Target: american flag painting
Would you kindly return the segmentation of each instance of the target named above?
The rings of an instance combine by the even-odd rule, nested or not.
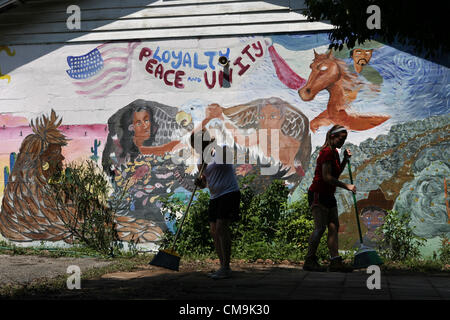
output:
[[[71,77],[78,90],[76,90],[76,94],[84,95],[92,99],[96,99],[104,97],[127,84],[131,76],[132,54],[134,50],[140,43],[140,41],[133,41],[126,43],[118,43],[108,42],[97,47],[85,55],[79,56],[67,56],[67,63],[71,69],[65,71]]]

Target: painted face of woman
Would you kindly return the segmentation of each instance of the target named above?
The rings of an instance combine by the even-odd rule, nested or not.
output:
[[[150,136],[150,132],[151,126],[149,113],[146,111],[140,111],[138,112],[134,112],[133,118],[133,122],[134,132],[135,137],[144,138],[149,138]]]

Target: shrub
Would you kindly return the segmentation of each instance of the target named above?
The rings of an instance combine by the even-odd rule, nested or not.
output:
[[[439,251],[440,261],[444,264],[450,264],[450,242],[449,238],[445,236],[441,236],[441,245],[438,251]]]
[[[280,215],[281,210],[284,208],[287,202],[288,190],[283,181],[274,180],[263,193],[257,194],[253,196],[249,204],[244,204],[243,207],[247,207],[246,210],[241,210],[241,220],[238,226],[237,233],[238,237],[249,237],[257,241],[271,242],[274,238],[277,231],[277,225]],[[254,190],[246,190],[245,193],[252,193]]]
[[[119,239],[116,227],[115,216],[120,207],[124,194],[112,193],[113,189],[107,178],[100,167],[93,160],[88,160],[83,163],[69,163],[63,172],[49,180],[49,186],[56,198],[58,216],[64,224],[73,239],[78,242],[103,254],[110,255],[114,255],[119,248]]]
[[[310,210],[306,193],[300,200],[289,204],[283,212],[278,223],[277,241],[282,245],[279,246],[286,248],[286,256],[295,252],[295,260],[304,259],[308,249],[309,238],[314,229],[314,224],[313,217]],[[322,237],[316,254],[319,259],[327,259],[328,255],[327,238],[327,230]]]
[[[309,237],[314,227],[313,219],[309,209],[306,195],[299,201],[288,204],[288,196],[289,192],[283,181],[275,180],[261,193],[257,194],[252,185],[255,176],[248,176],[239,181],[241,193],[241,219],[231,225],[233,251],[232,252],[233,258],[252,260],[263,259],[282,260],[286,259],[296,261],[303,259],[307,251]],[[191,207],[187,218],[184,223],[182,233],[177,240],[176,251],[182,255],[189,256],[204,255],[211,256],[215,255],[214,244],[209,232],[209,224],[207,218],[207,213],[209,201],[209,192],[201,191]],[[162,200],[164,210],[168,212],[184,212],[186,205],[181,201],[170,196]],[[175,235],[166,230],[161,243],[162,248],[166,248],[171,246]],[[322,239],[318,252],[318,258],[326,258],[328,252],[325,235]],[[178,216],[177,226],[181,222]],[[171,218],[176,218],[174,213]]]
[[[197,198],[193,202],[186,217],[180,234],[176,244],[176,251],[183,255],[209,255],[214,253],[214,244],[209,231],[208,213],[209,197],[209,192],[201,190],[196,194]],[[179,199],[170,195],[160,200],[162,203],[162,210],[169,213],[169,220],[177,219],[175,226],[176,232],[181,222],[181,217],[185,212],[188,205]],[[172,246],[175,235],[168,230],[164,234],[160,244],[164,248],[168,248]]]
[[[424,239],[418,237],[413,234],[413,229],[409,225],[411,218],[408,214],[402,214],[394,210],[390,210],[385,218],[384,224],[375,231],[381,237],[377,242],[380,254],[387,260],[401,262],[410,259],[417,259],[420,255],[420,247],[424,245]]]

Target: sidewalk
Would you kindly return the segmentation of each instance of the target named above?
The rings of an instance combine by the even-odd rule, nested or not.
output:
[[[232,264],[233,274],[232,279],[214,280],[207,277],[206,273],[217,268],[215,264],[203,265],[181,265],[179,273],[154,266],[143,266],[141,270],[133,272],[121,272],[105,275],[99,279],[82,281],[80,290],[68,290],[44,297],[46,299],[141,299],[186,300],[275,300],[330,300],[372,300],[376,299],[387,300],[409,300],[413,299],[428,300],[450,300],[450,278],[447,273],[430,275],[415,273],[385,273],[381,272],[381,289],[368,290],[367,279],[372,275],[366,273],[365,269],[347,273],[319,273],[303,271],[301,266],[285,265],[243,264]]]

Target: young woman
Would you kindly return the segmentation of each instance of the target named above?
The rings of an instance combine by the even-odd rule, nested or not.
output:
[[[202,155],[202,162],[207,164],[203,172],[202,176],[196,179],[195,183],[198,187],[203,188],[207,187],[210,192],[210,199],[208,211],[208,219],[210,226],[210,231],[220,262],[220,269],[208,276],[214,279],[225,279],[231,277],[230,261],[231,253],[231,235],[230,224],[240,219],[240,192],[233,164],[226,164],[226,147],[218,145],[210,136],[207,130],[203,130],[191,134],[191,145],[198,154]],[[194,145],[198,135],[199,146]],[[211,154],[211,159],[208,160],[207,152]],[[200,151],[200,143],[203,147]],[[202,165],[198,164],[199,170]],[[208,148],[210,145],[214,149]],[[219,148],[222,148],[221,153]]]
[[[308,199],[314,220],[315,228],[309,239],[309,246],[303,269],[310,271],[326,271],[326,268],[320,265],[317,260],[316,253],[321,237],[328,226],[328,237],[327,242],[330,253],[331,259],[329,271],[340,272],[351,272],[352,268],[342,262],[342,258],[338,253],[338,234],[339,224],[337,208],[337,203],[334,194],[337,186],[350,191],[356,194],[356,186],[344,183],[338,180],[348,161],[351,156],[351,152],[347,149],[344,152],[344,158],[341,163],[337,149],[342,147],[347,137],[347,131],[344,126],[335,125],[327,132],[325,144],[321,148],[317,161],[314,179],[308,191]]]

